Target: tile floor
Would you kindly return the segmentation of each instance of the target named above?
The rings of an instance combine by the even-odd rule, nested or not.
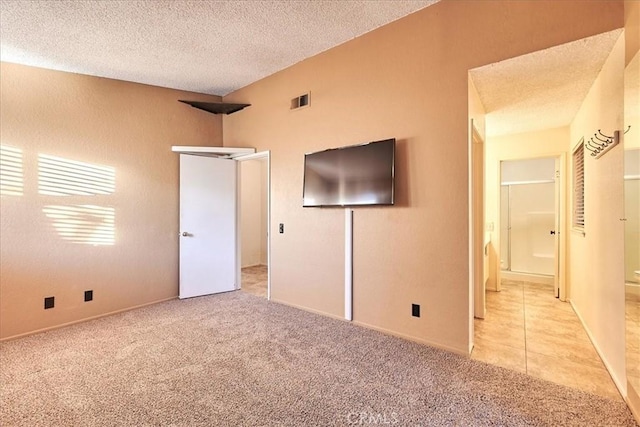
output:
[[[629,382],[633,384],[635,389],[640,391],[640,292],[635,288],[631,288],[636,290],[632,292],[627,291],[626,296],[626,344],[627,348],[626,357],[626,362],[627,378]]]
[[[571,305],[553,297],[553,286],[520,281],[503,280],[501,292],[487,291],[486,300],[487,310],[486,319],[475,319],[475,344],[471,358],[519,371],[543,379],[583,390],[588,392],[622,401],[622,398],[590,341]]]
[[[247,267],[241,269],[241,290],[252,294],[266,298],[267,296],[267,282],[268,278],[267,271],[268,273],[267,266],[263,265],[259,265],[255,266]]]

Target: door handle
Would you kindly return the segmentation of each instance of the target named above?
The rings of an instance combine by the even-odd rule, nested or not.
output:
[[[183,238],[184,237],[188,237],[192,235],[191,234],[185,231],[185,232],[182,233]]]
[[[555,235],[556,234],[555,230],[551,230],[550,233],[551,235]]]

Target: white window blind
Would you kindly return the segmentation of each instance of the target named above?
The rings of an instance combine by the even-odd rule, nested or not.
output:
[[[573,152],[573,227],[575,228],[584,229],[585,224],[584,193],[584,140],[581,141]]]

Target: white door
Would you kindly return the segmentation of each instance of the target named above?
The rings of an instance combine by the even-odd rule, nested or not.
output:
[[[236,286],[237,253],[236,248],[236,191],[237,179],[236,164],[234,160],[184,154],[180,154],[180,271],[179,298],[186,298],[235,290]]]

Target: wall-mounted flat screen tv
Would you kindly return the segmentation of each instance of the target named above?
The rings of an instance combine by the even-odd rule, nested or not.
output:
[[[304,164],[303,207],[357,206],[370,205],[394,205],[394,173],[395,139],[388,139],[364,144],[320,151],[306,154]]]

